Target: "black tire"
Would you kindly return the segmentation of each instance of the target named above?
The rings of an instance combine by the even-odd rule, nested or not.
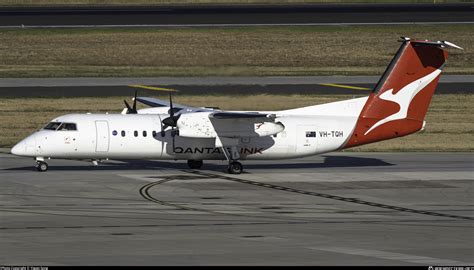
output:
[[[37,162],[36,167],[37,170],[41,172],[44,172],[48,170],[48,164],[45,162]]]
[[[203,165],[203,161],[201,160],[188,160],[187,163],[189,168],[194,169],[201,169]]]
[[[235,162],[231,162],[228,167],[228,172],[231,174],[241,174],[243,170],[243,167],[241,163],[239,162],[233,161]]]

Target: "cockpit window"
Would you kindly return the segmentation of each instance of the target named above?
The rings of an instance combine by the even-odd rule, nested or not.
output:
[[[65,131],[73,131],[77,130],[76,125],[75,123],[62,123],[62,124],[58,129],[58,130]]]
[[[44,128],[46,130],[55,130],[62,124],[59,122],[51,122],[47,124]]]
[[[46,130],[50,130],[69,131],[73,131],[77,130],[77,127],[75,123],[68,123],[54,122],[50,122],[43,128]]]

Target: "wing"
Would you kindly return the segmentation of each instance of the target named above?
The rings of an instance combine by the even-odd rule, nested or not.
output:
[[[218,119],[246,119],[250,120],[254,119],[257,121],[262,121],[262,118],[275,118],[275,114],[266,114],[255,112],[241,112],[243,113],[237,112],[214,112],[209,115],[209,118]]]
[[[168,101],[163,100],[154,98],[146,97],[137,97],[136,100],[142,103],[151,107],[169,107],[170,105]],[[192,107],[191,107],[179,104],[175,104],[173,101],[173,107],[181,109],[186,108],[194,108]]]
[[[186,137],[203,138],[230,137],[228,138],[249,137],[257,137],[270,136],[281,132],[284,128],[283,124],[275,121],[277,116],[274,114],[251,112],[206,111],[202,112],[194,112],[181,114],[178,120],[177,125],[180,136]]]
[[[271,114],[255,112],[214,112],[209,114],[209,118],[217,137],[230,137],[234,138],[239,137],[256,137],[271,136],[283,131],[284,127],[282,123],[278,122],[275,122],[276,114]]]
[[[173,102],[173,107],[177,113],[182,114],[182,113],[199,112],[213,111],[219,108],[207,108],[209,107],[201,108],[195,107],[179,104]],[[147,97],[137,97],[136,100],[142,103],[151,107],[169,107],[170,105],[171,104],[167,101],[159,99]]]

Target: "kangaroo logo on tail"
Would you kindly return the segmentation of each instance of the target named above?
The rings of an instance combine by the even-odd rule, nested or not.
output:
[[[382,93],[379,98],[384,100],[391,101],[399,105],[399,111],[396,112],[380,120],[373,125],[370,129],[366,131],[364,135],[366,135],[374,129],[379,126],[385,123],[392,121],[403,119],[407,118],[408,109],[414,97],[430,83],[441,73],[441,68],[421,78],[410,83],[404,87],[399,91],[393,95],[393,88]]]
[[[402,44],[368,98],[355,123],[351,134],[343,148],[347,148],[408,135],[421,130],[425,124],[424,120],[431,100],[436,88],[443,67],[448,56],[448,52],[444,49],[450,47],[461,49],[461,47],[445,41],[412,40],[408,38],[402,37]]]

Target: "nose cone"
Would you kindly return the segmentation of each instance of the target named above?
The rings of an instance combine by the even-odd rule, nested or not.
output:
[[[14,155],[19,155],[17,156],[25,155],[26,151],[26,145],[24,141],[22,141],[17,144],[11,149],[11,153]]]
[[[17,144],[11,149],[11,153],[14,155],[23,156],[34,156],[35,154],[36,142],[35,135],[33,134],[24,139]]]

